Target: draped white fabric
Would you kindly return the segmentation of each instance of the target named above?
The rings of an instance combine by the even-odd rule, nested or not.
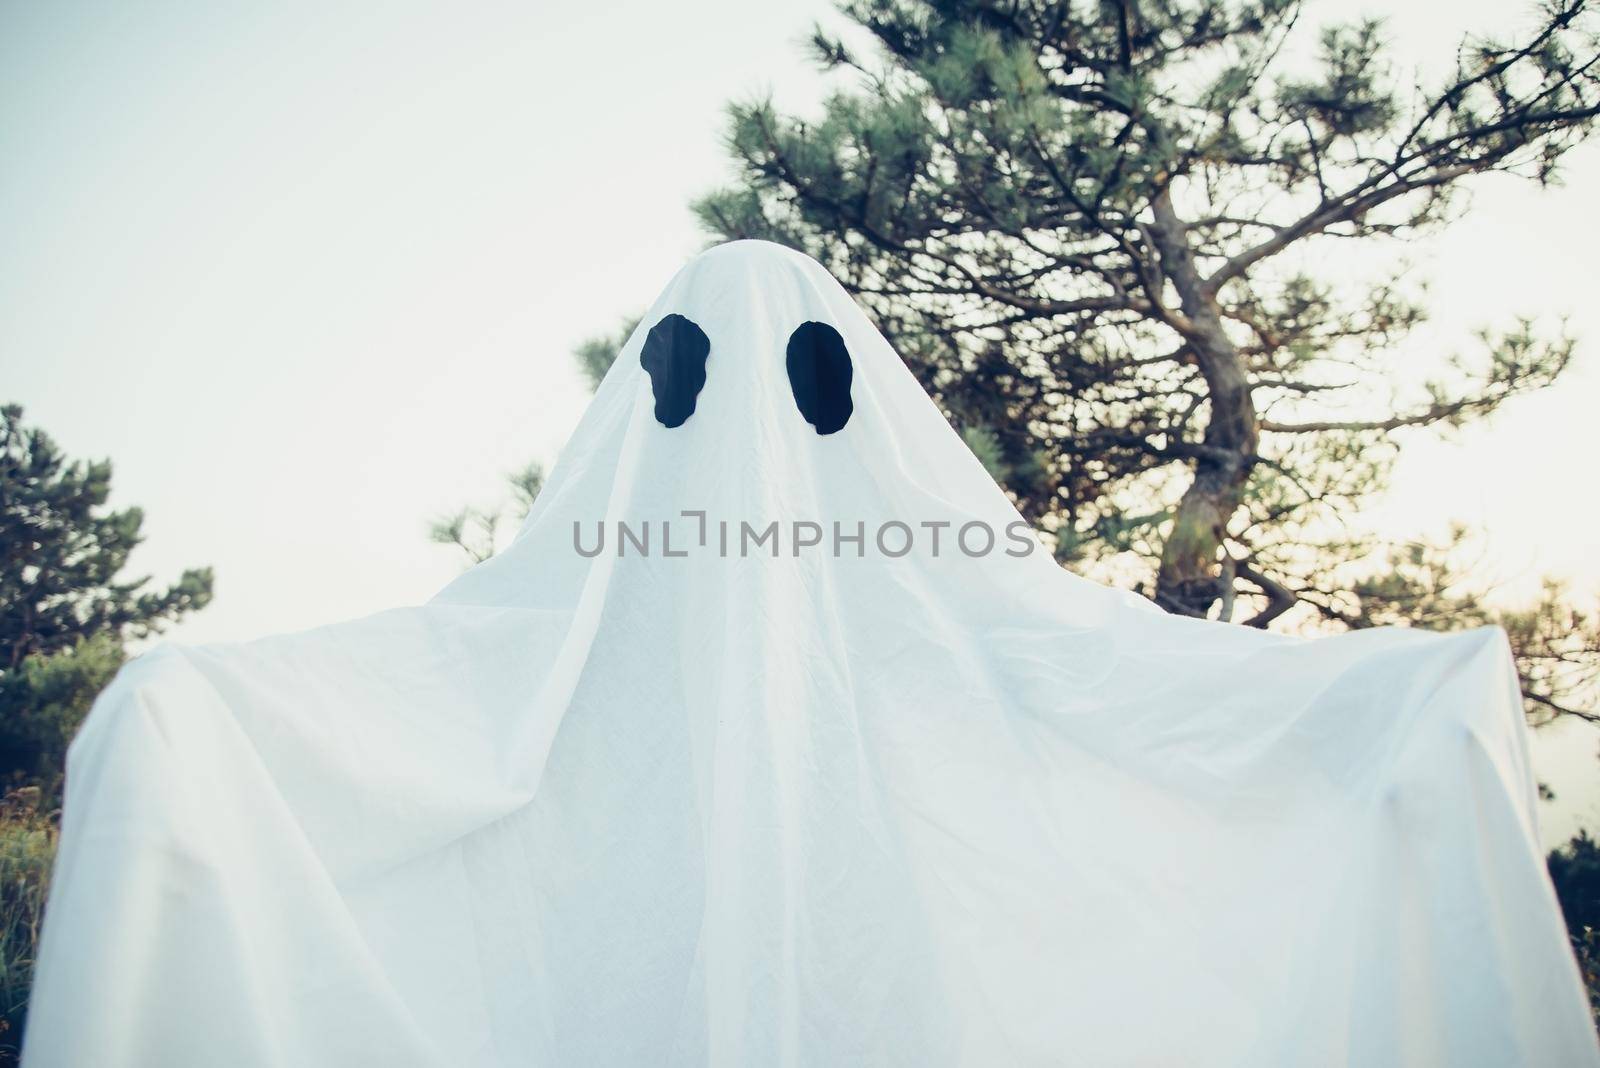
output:
[[[1589,1065],[1600,1063],[1583,993],[1542,864],[1519,697],[1503,634],[1381,630],[1310,641],[1177,617],[1062,571],[1044,552],[1010,556],[1015,511],[860,310],[816,263],[774,245],[744,241],[703,253],[671,281],[609,373],[515,543],[420,607],[244,645],[166,646],[131,663],[101,699],[72,748],[62,840],[28,1035],[29,1068],[620,1065]],[[805,321],[836,328],[851,362],[849,421],[826,435],[798,408],[785,348]],[[686,317],[710,344],[692,415],[667,427],[641,358],[650,329],[670,314]],[[741,552],[741,527],[777,520],[780,544]],[[650,552],[615,537],[617,522],[651,534]],[[793,523],[817,523],[823,542],[796,549]]]

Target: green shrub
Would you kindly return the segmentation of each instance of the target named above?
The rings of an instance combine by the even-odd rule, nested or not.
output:
[[[120,642],[108,634],[87,638],[54,653],[28,655],[14,670],[0,671],[0,792],[30,785],[41,787],[44,807],[58,805],[67,747],[98,693],[109,683],[126,658]]]
[[[1563,912],[1572,946],[1588,992],[1592,1013],[1600,1026],[1600,845],[1585,830],[1548,856],[1548,866]]]

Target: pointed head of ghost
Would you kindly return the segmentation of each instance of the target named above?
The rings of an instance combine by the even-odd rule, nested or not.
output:
[[[615,443],[618,478],[612,485],[611,514],[670,516],[682,509],[721,510],[732,519],[814,516],[882,495],[884,479],[904,484],[903,472],[892,472],[903,442],[929,434],[950,438],[949,427],[895,353],[848,294],[816,261],[792,249],[764,241],[737,241],[710,249],[687,263],[662,291],[616,359],[575,442]],[[913,446],[931,460],[949,447],[943,442]]]
[[[639,364],[649,375],[655,420],[668,430],[681,427],[695,415],[704,389],[721,387],[725,377],[729,389],[766,388],[781,384],[774,373],[781,367],[796,413],[820,435],[836,434],[847,425],[853,413],[852,388],[855,370],[847,341],[832,319],[828,298],[839,287],[813,260],[778,245],[759,241],[740,241],[717,247],[696,258],[680,274],[657,305],[670,304],[674,308],[642,324],[646,332],[639,347]],[[735,361],[752,363],[766,359],[771,366],[739,368]]]
[[[687,598],[765,597],[749,587],[757,568],[796,570],[809,580],[840,568],[893,566],[848,580],[862,586],[902,579],[921,560],[938,568],[993,571],[983,582],[1037,582],[1037,568],[1055,569],[1042,551],[1021,570],[1005,553],[1033,544],[1030,529],[868,317],[819,263],[796,251],[764,241],[738,241],[703,252],[674,275],[628,339],[567,446],[516,542],[490,564],[463,578],[448,596],[488,596],[491,585],[513,592],[539,582],[552,597],[561,581],[582,582],[589,562],[655,588],[675,587]],[[767,531],[775,523],[777,538],[751,547],[744,530]],[[539,562],[561,557],[578,565],[557,577]],[[650,538],[648,551],[623,538],[621,526]],[[989,566],[967,557],[980,546]]]

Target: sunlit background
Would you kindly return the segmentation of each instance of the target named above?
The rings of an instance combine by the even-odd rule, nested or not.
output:
[[[148,539],[135,564],[163,579],[205,563],[217,568],[217,600],[173,630],[181,641],[230,640],[313,625],[425,599],[460,569],[461,556],[426,540],[428,520],[461,505],[498,499],[503,475],[531,459],[554,460],[589,397],[570,354],[577,342],[644,308],[681,262],[704,244],[687,203],[727,174],[720,142],[725,102],[770,92],[792,110],[814,105],[827,85],[798,46],[815,20],[832,21],[823,1],[565,4],[48,4],[0,1],[0,400],[17,401],[73,455],[113,459],[117,503],[144,507]],[[1456,519],[1482,531],[1481,568],[1513,599],[1549,573],[1600,596],[1593,466],[1600,327],[1592,266],[1599,229],[1600,152],[1590,145],[1567,158],[1564,188],[1545,190],[1499,175],[1476,183],[1467,217],[1434,243],[1391,249],[1430,283],[1432,323],[1406,343],[1419,353],[1469,347],[1472,329],[1528,315],[1568,323],[1583,343],[1576,366],[1555,389],[1511,402],[1492,422],[1446,441],[1425,432],[1409,438],[1393,492],[1375,521],[1394,533],[1436,533]],[[1447,60],[1462,33],[1510,26],[1522,13],[1501,1],[1433,2],[1368,8],[1386,17],[1399,63],[1428,70]],[[1560,799],[1543,816],[1551,844],[1600,817],[1595,734],[1579,723],[1540,732],[1537,765]]]

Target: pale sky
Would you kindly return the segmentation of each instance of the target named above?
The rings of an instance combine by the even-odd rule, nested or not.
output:
[[[809,107],[823,88],[799,43],[828,6],[818,0],[557,4],[91,3],[0,0],[0,399],[18,402],[73,455],[113,459],[117,502],[145,507],[148,541],[135,563],[163,579],[198,563],[217,568],[217,601],[174,632],[185,641],[240,639],[423,601],[460,569],[456,554],[426,542],[427,520],[460,504],[495,500],[502,475],[532,458],[553,461],[589,396],[569,357],[575,343],[643,307],[702,241],[686,205],[727,173],[720,142],[725,102],[771,90],[792,107]],[[1545,191],[1508,179],[1479,183],[1468,216],[1440,240],[1404,251],[1430,286],[1433,323],[1406,352],[1419,361],[1470,344],[1470,330],[1525,314],[1568,323],[1584,344],[1567,380],[1454,441],[1409,440],[1394,491],[1373,519],[1394,533],[1436,532],[1456,518],[1484,531],[1484,567],[1513,593],[1552,573],[1599,597],[1592,407],[1600,395],[1600,325],[1591,266],[1600,231],[1600,146],[1570,156],[1564,189]],[[1402,65],[1444,61],[1462,32],[1504,26],[1517,9],[1496,0],[1410,2],[1386,13]],[[1536,739],[1540,772],[1564,798],[1545,818],[1547,838],[1562,837],[1579,817],[1600,826],[1594,735],[1561,730]],[[1312,21],[1353,13],[1348,5],[1311,5]]]

